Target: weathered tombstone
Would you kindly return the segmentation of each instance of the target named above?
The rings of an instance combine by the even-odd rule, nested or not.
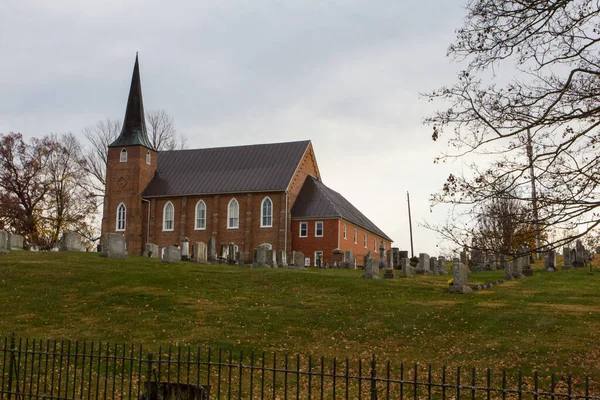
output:
[[[277,253],[276,257],[277,259],[277,266],[280,268],[286,268],[287,266],[286,258],[286,254],[284,250],[278,250]]]
[[[340,268],[343,266],[344,258],[344,253],[342,250],[338,249],[334,249],[333,252],[333,267],[336,268]]]
[[[365,268],[365,273],[362,278],[369,279],[379,279],[379,264],[377,260],[372,258],[370,252],[370,250],[364,258]]]
[[[254,253],[253,266],[256,267],[267,267],[268,265],[268,253],[269,249],[262,245],[261,245],[256,248],[255,247]]]
[[[356,269],[356,261],[352,250],[346,250],[344,253],[344,268],[351,269]]]
[[[471,270],[475,272],[481,271],[484,270],[484,254],[481,250],[477,249],[473,249],[471,252]]]
[[[0,254],[5,254],[9,253],[10,249],[8,245],[8,234],[6,231],[0,230]]]
[[[544,260],[544,270],[547,272],[553,272],[557,271],[556,255],[556,251],[552,250],[547,253],[547,254]]]
[[[577,268],[580,268],[585,266],[586,262],[585,258],[584,251],[585,250],[582,244],[581,240],[577,240],[576,243],[575,255],[575,259],[573,261],[573,266]]]
[[[205,243],[201,242],[195,242],[192,248],[192,261],[198,263],[206,263],[208,260],[207,246]]]
[[[29,251],[36,252],[40,251],[40,247],[36,244],[30,244],[28,247]]]
[[[444,256],[439,256],[438,259],[436,269],[437,274],[440,275],[447,275],[448,273],[447,269],[446,268],[446,261]]]
[[[564,247],[563,250],[563,265],[562,269],[565,270],[573,269],[573,253],[572,249],[568,247]]]
[[[430,268],[429,268],[432,273],[437,275],[437,257],[430,257]]]
[[[401,258],[400,261],[400,269],[401,273],[400,276],[402,277],[406,277],[413,274],[414,273],[414,269],[410,264],[410,259],[406,258]]]
[[[161,262],[163,263],[172,264],[177,264],[181,263],[181,253],[180,249],[176,246],[167,246],[164,250]]]
[[[304,264],[304,255],[302,252],[294,251],[292,254],[292,263],[289,267],[289,268],[294,269],[305,269]]]
[[[238,246],[233,243],[229,243],[227,246],[227,262],[230,264],[234,265],[238,264],[237,257],[238,250]]]
[[[188,261],[190,260],[189,241],[187,238],[184,238],[182,242],[181,253],[181,257],[182,261]]]
[[[219,249],[218,256],[218,260],[221,262],[227,262],[228,260],[228,253],[229,249],[228,244],[221,244]]]
[[[399,251],[400,253],[399,248],[393,247],[394,248],[391,248],[392,257],[391,255],[392,264],[392,268],[397,269],[399,268],[400,260]]]
[[[267,252],[267,264],[272,268],[277,268],[276,253],[273,249],[268,249]]]
[[[457,258],[453,258],[453,281],[449,288],[449,293],[459,293],[463,294],[472,292],[472,289],[468,285],[468,268]]]
[[[500,254],[500,261],[501,265],[504,269],[504,279],[507,280],[511,280],[513,279],[511,265],[506,259],[506,256],[502,254],[501,256]]]
[[[9,250],[23,250],[23,236],[15,234],[9,234],[8,237],[8,242],[7,240]]]
[[[399,258],[402,259],[406,258],[407,259],[409,258],[408,254],[410,253],[407,251],[400,251],[398,252],[399,254]]]
[[[387,263],[383,261],[383,254],[385,251],[385,247],[383,243],[380,247],[380,269],[382,265],[382,263],[385,270],[384,275],[384,279],[394,279],[393,260],[393,253],[390,248],[390,250],[386,253],[388,254]]]
[[[385,253],[385,246],[382,242],[379,248],[379,269],[381,270],[386,268]]]
[[[529,247],[528,245],[524,245],[520,247],[521,255],[521,259],[520,263],[522,270],[522,274],[525,276],[531,276],[533,275],[533,271],[530,266],[531,262],[530,261],[530,252]],[[554,265],[556,265],[556,258],[554,255]]]
[[[215,261],[217,260],[216,253],[216,239],[213,235],[209,240],[207,244],[207,249],[208,261]]]
[[[516,255],[513,257],[512,264],[512,277],[516,279],[523,278],[521,260],[522,262],[522,257],[518,256],[520,255]]]
[[[111,233],[107,233],[102,236],[102,251],[98,253],[100,257],[115,258],[127,258],[126,245],[126,241],[124,236],[119,234]]]
[[[158,258],[159,258],[159,249],[158,245],[151,243],[146,243],[144,254],[145,257]]]
[[[59,251],[59,247],[57,243],[52,243],[50,251],[53,252],[57,252]],[[103,250],[98,251],[100,252]]]
[[[430,269],[430,258],[428,254],[424,253],[420,253],[419,256],[419,262],[416,268],[416,272],[420,274],[427,274],[431,273]]]
[[[76,232],[65,232],[62,237],[60,244],[60,251],[64,251],[79,252],[85,251],[83,244],[82,236]]]

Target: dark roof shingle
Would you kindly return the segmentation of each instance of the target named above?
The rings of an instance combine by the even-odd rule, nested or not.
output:
[[[158,153],[157,168],[156,174],[145,190],[143,196],[148,197],[192,195],[265,191],[282,191],[286,190],[310,143],[306,141],[214,148],[188,150],[162,151]]]
[[[393,241],[388,236],[347,200],[339,193],[329,188],[314,177],[308,176],[302,188],[291,211],[292,218],[340,217],[388,240]]]

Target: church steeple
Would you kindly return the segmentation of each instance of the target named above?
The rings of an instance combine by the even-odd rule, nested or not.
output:
[[[138,56],[136,52],[136,57],[127,105],[125,116],[120,136],[112,143],[107,147],[115,147],[137,145],[141,145],[150,149],[154,149],[148,138],[146,127],[142,95],[140,75],[139,70]]]

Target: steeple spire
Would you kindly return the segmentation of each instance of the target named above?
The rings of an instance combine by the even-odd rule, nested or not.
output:
[[[154,149],[148,138],[146,127],[142,95],[141,84],[139,68],[138,56],[136,52],[136,56],[130,89],[125,116],[120,136],[112,143],[107,147],[115,147],[135,145],[141,145],[151,149]]]

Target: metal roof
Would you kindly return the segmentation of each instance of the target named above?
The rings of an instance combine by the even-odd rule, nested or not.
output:
[[[154,149],[148,138],[146,127],[139,69],[138,57],[136,53],[136,56],[129,94],[124,120],[121,132],[118,138],[107,147],[115,147],[137,145],[141,145],[151,149]]]
[[[285,191],[310,144],[309,140],[304,141],[214,148],[187,150],[161,151],[158,154],[156,174],[143,193],[143,197],[154,197],[270,191]]]
[[[385,239],[392,241],[388,236],[347,200],[339,193],[329,188],[320,181],[309,175],[301,189],[294,205],[291,211],[292,218],[297,219],[303,218],[334,217],[338,217],[346,220]]]

